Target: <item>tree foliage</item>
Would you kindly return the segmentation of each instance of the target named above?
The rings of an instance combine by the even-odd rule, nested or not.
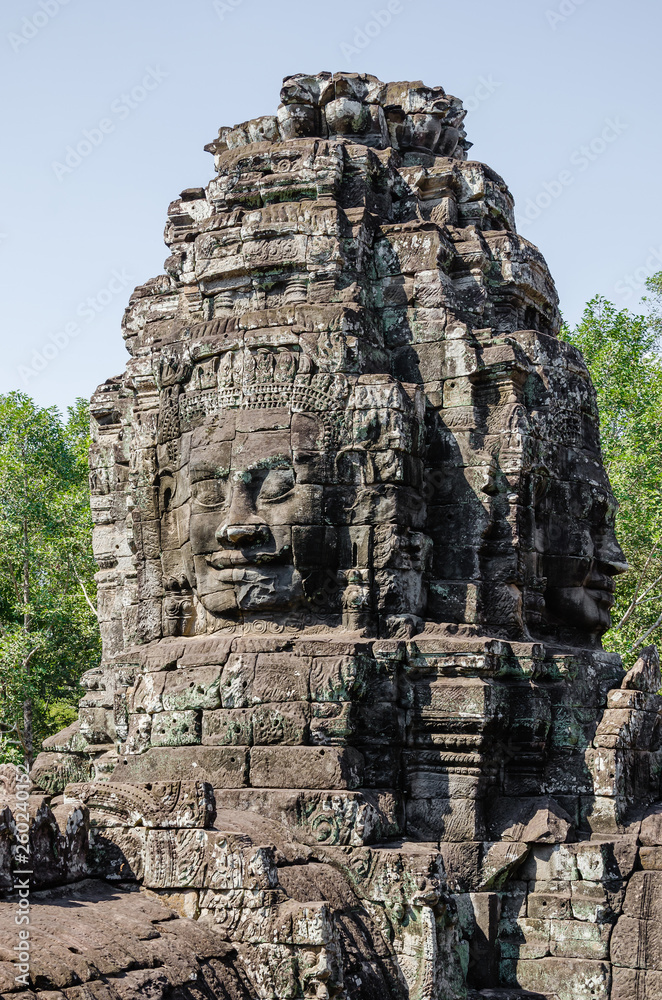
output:
[[[45,736],[57,731],[65,718],[71,721],[71,709],[80,695],[78,680],[83,670],[99,661],[100,645],[95,611],[94,562],[92,557],[87,458],[89,444],[87,402],[78,399],[64,422],[56,408],[41,409],[25,394],[16,392],[0,397],[0,727],[4,735],[0,750],[2,759],[33,758]]]
[[[643,301],[647,311],[641,314],[620,310],[604,298],[597,297],[588,302],[580,323],[573,329],[564,328],[564,337],[581,350],[596,388],[600,417],[602,450],[613,489],[620,506],[617,521],[617,534],[631,567],[630,571],[617,579],[616,603],[612,612],[612,627],[603,640],[605,647],[621,653],[627,665],[632,664],[637,649],[659,637],[662,626],[662,360],[658,352],[661,326],[659,312],[662,272],[648,283],[654,298]]]

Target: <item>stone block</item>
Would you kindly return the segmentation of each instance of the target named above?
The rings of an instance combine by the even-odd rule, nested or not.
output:
[[[553,996],[559,1000],[604,1000],[609,996],[610,976],[610,967],[608,963],[594,960],[583,960],[548,957],[535,960],[522,960],[517,962],[516,975],[519,988],[545,996]]]
[[[649,909],[649,917],[641,918],[625,915],[620,917],[614,928],[611,941],[611,959],[614,965],[632,969],[662,969],[662,937],[659,926],[659,900],[658,907]],[[644,875],[658,874],[644,871]]]
[[[609,959],[609,939],[612,927],[608,924],[569,919],[551,919],[550,924],[550,948],[552,956],[573,959]]]
[[[253,653],[238,652],[229,655],[228,660],[223,669],[220,689],[222,708],[242,708],[249,707],[252,702],[252,688],[255,675],[255,667],[257,659],[257,655]]]
[[[91,875],[124,882],[142,880],[144,873],[144,860],[147,831],[146,827],[102,827],[90,829],[88,862]]]
[[[493,840],[519,841],[531,843],[563,843],[573,838],[572,819],[554,799],[546,797],[530,797],[520,793],[519,797],[500,797],[492,808],[490,815],[490,834]]]
[[[155,714],[152,718],[152,725],[150,741],[153,747],[175,747],[198,744],[201,740],[201,713],[194,711],[166,711]]]
[[[572,916],[577,920],[582,920],[600,924],[609,923],[614,923],[621,912],[625,891],[621,889],[606,888],[602,883],[586,881],[582,880],[571,885],[572,897]],[[614,883],[609,883],[612,887]]]
[[[657,719],[657,712],[649,712],[626,708],[619,709],[609,709],[604,712],[595,734],[594,741],[595,747],[616,748],[627,748],[638,749],[650,746],[653,732]]]
[[[221,709],[213,711],[203,711],[202,718],[201,740],[203,745],[240,746],[247,746],[252,745],[253,739],[252,709],[241,708],[239,709]]]
[[[642,868],[645,870],[662,872],[662,846],[642,846],[639,851],[639,858]]]
[[[440,842],[439,851],[444,863],[449,891],[456,893],[465,893],[478,889],[481,882],[481,867],[483,852],[483,842]]]
[[[479,773],[471,774],[456,773],[451,769],[428,770],[418,769],[413,761],[407,766],[406,775],[407,784],[412,798],[418,799],[443,797],[476,799],[484,797],[486,789],[486,781]],[[411,760],[416,755],[410,754],[405,754],[405,760]]]
[[[311,659],[286,652],[281,653],[260,653],[257,657],[255,675],[252,691],[252,703],[270,703],[309,700],[309,684]]]
[[[217,789],[215,793],[217,807],[221,816],[227,812],[248,812],[246,822],[250,823],[250,812],[275,821],[293,832],[298,841],[317,847],[343,845],[357,847],[367,844],[380,843],[401,835],[404,828],[403,812],[399,796],[387,790],[328,791],[248,788],[242,789]]]
[[[33,786],[53,795],[57,795],[64,791],[65,786],[73,782],[80,782],[89,780],[92,775],[92,765],[89,757],[77,754],[68,753],[42,752],[37,756],[30,773]]]
[[[269,996],[296,996],[300,989],[300,975],[297,979],[297,963],[291,961],[295,954],[291,934],[293,911],[297,910],[300,904],[283,902],[283,891],[239,889],[206,891],[200,892],[200,918],[203,923],[211,925],[220,925],[225,936],[241,946],[242,954],[250,954],[253,974],[258,973],[262,990],[268,982]],[[279,953],[280,949],[286,949],[289,957],[287,980],[284,979]],[[258,948],[262,950],[263,969],[252,964]],[[276,960],[280,966],[274,970]],[[317,908],[322,904],[311,904]]]
[[[96,707],[79,708],[79,716],[80,734],[90,744],[106,744],[113,741],[112,712],[108,709]]]
[[[653,970],[646,971],[613,967],[612,974],[612,981],[611,1000],[662,1000],[662,971]]]
[[[662,706],[662,698],[656,694],[650,694],[634,689],[615,688],[609,691],[607,702],[607,709],[632,709],[657,713]]]
[[[167,673],[162,696],[163,709],[167,711],[179,711],[204,709],[209,710],[221,708],[220,684],[222,668],[217,666],[182,668]]]
[[[639,836],[640,843],[644,846],[649,847],[662,845],[662,804],[657,804],[649,810],[642,821]]]
[[[147,672],[139,676],[134,687],[129,691],[128,700],[128,709],[130,713],[147,713],[151,714],[163,711],[162,695],[169,672],[162,670],[154,672]]]
[[[570,894],[564,895],[556,893],[531,892],[527,899],[527,917],[535,919],[571,920],[573,916]]]
[[[505,938],[501,940],[501,957],[508,959],[541,959],[549,954],[550,944],[550,920],[526,917],[520,919],[517,924],[517,930],[513,939]]]
[[[597,796],[582,796],[580,802],[581,819],[582,827],[589,830],[594,834],[614,836],[625,832],[623,821],[626,807],[625,801],[621,797]]]
[[[407,817],[407,833],[415,840],[436,842],[440,840],[455,842],[483,840],[485,836],[485,827],[482,802],[467,798],[427,798],[409,800],[406,807]]]
[[[622,682],[622,689],[637,690],[652,694],[658,694],[662,685],[658,652],[656,646],[650,646],[643,649],[641,654],[634,665],[628,672]]]
[[[133,713],[128,716],[128,730],[126,740],[123,748],[125,753],[134,754],[138,754],[146,751],[151,746],[152,716],[144,713]]]
[[[88,741],[80,734],[80,724],[78,720],[59,733],[44,740],[42,744],[43,751],[75,753],[83,753],[88,749],[89,745]]]
[[[283,702],[274,704],[267,703],[258,705],[253,709],[252,716],[253,742],[255,746],[278,744],[296,745],[308,742],[309,725],[311,712],[311,708],[308,702]]]
[[[593,842],[579,842],[573,848],[581,878],[590,881],[611,881],[627,879],[633,871],[637,858],[637,838],[633,836],[620,836],[613,841]]]
[[[455,732],[474,732],[484,728],[486,721],[501,717],[505,720],[505,714],[507,709],[506,694],[503,688],[477,678],[444,678],[437,680],[430,680],[426,678],[413,682],[413,709],[421,723],[448,724],[452,721]]]
[[[517,940],[520,935],[519,928],[519,921],[526,919],[527,899],[527,884],[515,880],[504,890],[500,890],[501,911],[499,925],[499,937],[505,940]]]
[[[617,794],[623,794],[625,790],[625,773],[622,756],[615,748],[590,748],[585,753],[585,762],[593,778],[593,793],[597,796],[613,796]]]
[[[390,846],[384,844],[374,848],[354,848],[350,851],[343,847],[324,847],[324,860],[331,863],[334,869],[340,869],[363,900],[393,906],[399,903],[408,907],[414,897],[418,897],[415,905],[435,905],[435,900],[444,897],[446,885],[442,859],[436,845],[407,842]]]
[[[510,881],[525,858],[528,852],[527,844],[521,843],[495,842],[496,843],[484,842],[482,846],[482,856],[479,871],[479,881],[478,888],[482,889],[493,888],[500,888],[505,885],[511,885]]]
[[[576,845],[536,845],[532,846],[530,853],[519,871],[519,878],[536,882],[547,881],[554,881],[573,882],[580,878],[576,854]]]
[[[212,891],[235,889],[274,889],[278,883],[273,848],[254,846],[248,837],[236,834],[198,829],[185,830],[148,830],[146,841],[144,885],[150,888],[202,888]]]
[[[355,730],[355,706],[350,702],[315,702],[311,704],[310,742],[314,744],[329,745],[346,743]]]
[[[181,643],[182,651],[177,659],[179,667],[223,666],[226,662],[230,653],[233,640],[231,636],[213,635],[198,638]],[[224,432],[223,426],[217,426],[216,430],[220,433]],[[209,428],[202,427],[201,432],[209,432]]]
[[[252,787],[290,788],[303,787],[313,789],[352,789],[360,787],[363,781],[363,758],[359,751],[351,747],[344,748],[328,747],[280,747],[253,747],[250,756],[250,783]]]
[[[90,810],[90,825],[101,828],[108,827],[131,827],[138,826],[158,828],[188,828],[209,826],[213,823],[216,813],[212,786],[202,781],[173,781],[124,784],[113,781],[71,784],[65,789],[65,802],[81,802]]]
[[[344,702],[360,699],[366,689],[369,662],[365,656],[350,655],[330,656],[315,656],[312,662],[310,677],[310,699],[315,702]]]
[[[248,772],[248,749],[244,747],[183,746],[174,748],[152,748],[142,755],[122,755],[113,775],[113,782],[145,782],[189,779],[194,773],[197,780],[210,782],[214,788],[241,788],[247,784]]]
[[[627,916],[644,919],[648,919],[658,913],[662,900],[662,874],[655,871],[639,871],[634,873],[628,882],[623,912]]]

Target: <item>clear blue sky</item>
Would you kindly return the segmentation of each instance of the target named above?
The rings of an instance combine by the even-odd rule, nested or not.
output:
[[[662,155],[659,65],[662,9],[650,0],[400,0],[392,0],[391,24],[384,24],[385,0],[338,0],[332,5],[306,0],[50,0],[5,0],[0,13],[3,154],[0,211],[0,272],[2,276],[2,358],[0,392],[23,388],[42,405],[67,405],[125,366],[120,319],[132,287],[160,273],[167,252],[161,240],[168,204],[183,188],[205,184],[213,173],[213,160],[203,149],[220,127],[276,111],[282,77],[291,73],[348,70],[373,73],[383,80],[422,79],[464,99],[471,108],[466,124],[474,158],[485,161],[504,176],[515,196],[522,232],[542,249],[556,278],[566,319],[576,321],[586,300],[599,291],[623,306],[636,307],[644,275],[662,267],[662,203],[658,177]],[[78,164],[65,152],[85,140],[85,129],[96,143]]]

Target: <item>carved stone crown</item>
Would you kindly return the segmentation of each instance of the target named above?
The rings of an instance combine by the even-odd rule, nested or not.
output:
[[[228,409],[254,409],[284,407],[296,412],[308,412],[319,414],[325,426],[325,445],[332,448],[337,447],[346,409],[350,386],[346,377],[339,373],[313,371],[314,363],[308,355],[287,349],[260,348],[256,350],[245,349],[228,351],[195,366],[187,386],[178,399],[179,422],[182,430],[189,428],[212,414]]]

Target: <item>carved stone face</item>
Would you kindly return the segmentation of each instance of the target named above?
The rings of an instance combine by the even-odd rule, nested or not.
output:
[[[315,416],[291,413],[287,408],[221,411],[190,432],[190,455],[176,477],[176,491],[170,502],[186,497],[178,512],[179,541],[190,544],[188,559],[190,585],[204,608],[214,616],[233,618],[239,614],[286,611],[302,603],[310,579],[333,558],[325,544],[322,514],[324,456],[312,448],[324,431]],[[166,474],[161,483],[162,533],[169,518]]]
[[[550,623],[588,632],[597,639],[610,627],[610,611],[614,603],[614,577],[627,569],[626,558],[617,541],[614,529],[615,506],[612,495],[587,483],[566,486],[567,501],[563,506],[555,505],[553,510],[546,513],[543,523],[547,550],[543,558],[543,573],[546,578],[545,603],[546,615]]]

